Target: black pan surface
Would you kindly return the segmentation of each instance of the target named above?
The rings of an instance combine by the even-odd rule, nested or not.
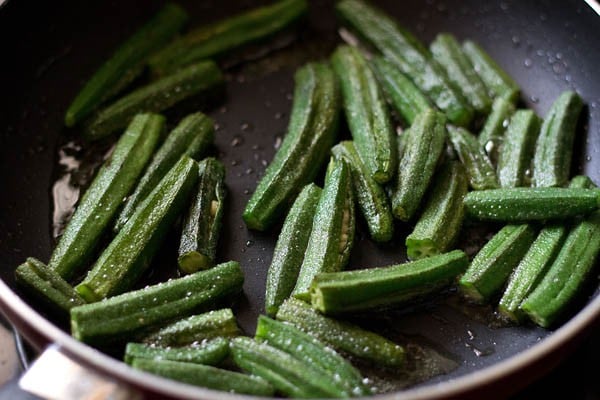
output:
[[[63,129],[63,112],[82,84],[113,49],[160,6],[159,2],[132,1],[44,2],[13,0],[0,9],[0,198],[0,278],[19,293],[14,286],[13,269],[29,255],[48,260],[52,246],[53,184],[65,171],[58,163],[58,154],[68,142],[77,141],[77,132]],[[542,117],[561,90],[576,89],[586,102],[572,173],[586,173],[600,184],[600,81],[596,74],[600,53],[596,42],[600,19],[583,1],[504,1],[500,2],[412,0],[403,2],[385,1],[375,2],[428,43],[439,32],[448,30],[460,38],[475,38],[522,86],[522,105],[535,109]],[[331,1],[311,1],[311,15],[291,45],[273,52],[266,58],[228,67],[227,97],[222,101],[204,110],[217,120],[216,152],[226,165],[229,202],[219,259],[241,261],[245,274],[244,296],[235,308],[242,328],[252,334],[257,314],[263,313],[264,283],[277,232],[262,234],[248,231],[240,218],[244,206],[284,134],[289,115],[295,68],[307,61],[326,57],[339,41]],[[396,384],[412,383],[435,372],[447,371],[418,385],[429,385],[469,374],[514,356],[544,340],[552,332],[531,326],[515,327],[499,326],[488,310],[466,306],[451,294],[405,311],[389,313],[373,322],[367,318],[357,318],[357,323],[374,324],[389,337],[415,346],[415,358],[424,351],[437,361],[418,377],[403,377]],[[399,239],[388,245],[378,247],[359,234],[350,267],[380,266],[404,261],[404,251]],[[208,22],[265,2],[263,1],[224,1],[180,2],[190,11],[194,25]],[[155,265],[170,275],[176,268],[172,258],[161,256]],[[577,306],[583,306],[599,293],[595,280],[582,296]],[[398,224],[397,238],[410,229]],[[468,232],[470,242],[481,242],[482,238]],[[165,273],[155,273],[146,278],[149,283]],[[282,36],[277,43],[284,44],[290,37]],[[259,53],[260,46],[244,56]]]

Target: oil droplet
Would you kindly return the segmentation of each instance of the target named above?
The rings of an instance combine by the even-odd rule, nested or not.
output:
[[[244,141],[242,137],[235,135],[237,136],[234,136],[230,144],[233,147],[237,147],[243,144]]]
[[[273,144],[274,149],[279,149],[282,143],[282,137],[280,136],[276,136],[275,139],[274,146]]]
[[[246,247],[252,247],[254,243],[255,242],[251,240],[247,240],[246,245]]]
[[[245,132],[251,132],[253,129],[254,128],[253,125],[247,122],[245,122],[240,125],[240,129]]]
[[[539,98],[533,95],[531,97],[530,95],[530,99],[533,103],[537,104],[539,102]]]
[[[530,58],[526,58],[523,63],[526,68],[530,68],[533,64],[532,60]]]

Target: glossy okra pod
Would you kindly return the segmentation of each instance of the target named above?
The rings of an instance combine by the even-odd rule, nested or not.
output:
[[[475,136],[465,129],[452,126],[447,126],[448,132],[451,143],[461,162],[465,167],[470,186],[475,190],[493,189],[499,187],[495,170],[482,145],[480,144]]]

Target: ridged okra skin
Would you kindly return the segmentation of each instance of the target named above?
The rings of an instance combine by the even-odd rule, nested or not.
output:
[[[499,157],[499,150],[502,144],[505,132],[510,122],[511,117],[515,111],[515,107],[513,103],[502,97],[497,97],[492,104],[491,112],[486,119],[483,127],[479,133],[478,139],[480,144],[485,150],[493,164],[496,165]]]
[[[381,56],[377,56],[371,61],[376,71],[376,76],[379,80],[384,90],[387,94],[391,101],[391,104],[410,126],[418,114],[432,107],[431,103],[418,87],[393,64]]]
[[[183,155],[196,159],[205,153],[214,140],[214,122],[211,118],[200,112],[196,112],[185,117],[178,124],[168,135],[162,144],[155,153],[132,193],[128,196],[113,228],[115,234],[122,228],[137,208],[164,176]]]
[[[479,45],[472,41],[466,40],[463,44],[463,50],[465,54],[471,62],[474,69],[482,80],[493,98],[502,97],[514,103],[518,98],[520,90],[518,85]]]
[[[359,207],[367,224],[370,235],[373,240],[377,242],[386,242],[392,239],[393,233],[393,218],[388,198],[384,190],[370,175],[358,153],[355,148],[354,142],[350,141],[343,141],[332,148],[332,154],[336,157],[345,159],[350,167],[352,176],[354,193]],[[398,145],[394,148],[397,154],[396,149]]]
[[[152,56],[147,62],[154,76],[160,76],[200,60],[211,59],[250,43],[256,42],[267,38],[291,25],[307,13],[308,2],[304,0],[282,0],[267,6],[255,8],[243,13],[203,26],[193,29],[175,40]]]
[[[267,276],[265,299],[265,308],[268,315],[274,316],[282,302],[290,296],[295,286],[306,251],[313,224],[314,217],[321,194],[321,188],[312,183],[305,186],[296,199],[285,220],[277,241]]]
[[[341,103],[341,95],[338,82],[332,69],[325,63],[310,63],[296,71],[294,98],[288,129],[281,146],[266,170],[264,175],[246,206],[243,214],[243,218],[248,228],[262,231],[267,229],[287,211],[294,199],[303,187],[314,179],[326,160],[330,148],[333,144],[337,133]]]
[[[256,376],[248,375],[206,365],[158,359],[136,358],[131,361],[132,368],[136,369],[188,384],[231,393],[236,393],[270,397],[274,394],[274,388],[265,380]]]
[[[239,293],[242,289],[243,274],[238,262],[226,262],[211,269],[137,290],[129,292],[98,302],[75,307],[71,309],[71,332],[74,338],[89,344],[101,346],[120,341],[129,341],[171,321],[191,315],[196,310],[209,305],[230,295]]]
[[[165,117],[157,114],[139,114],[134,118],[118,141],[111,155],[99,170],[92,183],[83,196],[51,256],[48,266],[67,280],[73,278],[86,267],[88,263],[92,258],[102,235],[106,231],[126,196],[130,193],[151,157],[159,141],[165,122]]]
[[[312,229],[308,242],[304,259],[302,263],[296,284],[292,293],[296,298],[310,299],[309,290],[313,277],[320,272],[333,272],[342,270],[347,264],[354,241],[355,223],[354,196],[352,186],[352,177],[350,168],[345,160],[332,158],[329,164],[324,186],[315,212]]]
[[[344,22],[362,38],[374,47],[413,81],[429,98],[437,107],[445,113],[450,121],[458,125],[468,125],[473,116],[473,112],[459,92],[452,87],[444,70],[431,56],[429,52],[417,38],[380,10],[360,0],[344,0],[337,3],[336,10]]]
[[[150,20],[122,44],[112,55],[94,74],[87,82],[77,95],[67,110],[65,117],[65,125],[71,127],[85,118],[104,101],[117,94],[142,73],[145,61],[150,55],[161,47],[176,34],[184,25],[188,18],[186,12],[177,5],[171,3],[166,5]]]
[[[178,262],[180,270],[185,273],[191,273],[212,267],[215,262],[218,242],[221,230],[226,198],[225,173],[225,168],[223,164],[214,158],[210,157],[205,159],[199,163],[199,176],[197,188],[187,213],[184,218],[182,232],[180,241]]]
[[[448,251],[457,239],[461,229],[464,215],[464,206],[463,201],[468,189],[467,177],[463,165],[457,162],[449,162],[443,166],[434,179],[431,190],[423,211],[414,229],[406,238],[405,242],[409,259],[414,260],[442,253]]]
[[[536,145],[533,166],[533,178],[534,186],[538,187],[565,186],[570,176],[573,147],[578,120],[583,106],[583,101],[577,93],[570,91],[562,93],[554,103],[546,116]]]
[[[198,167],[197,163],[185,155],[167,174],[145,200],[123,228],[101,254],[93,267],[82,282],[75,287],[78,292],[84,299],[90,302],[96,301],[125,292],[132,286],[148,267],[154,255],[158,250],[168,231],[184,207],[198,178]]]
[[[336,349],[374,364],[392,368],[397,368],[403,366],[405,361],[405,352],[403,347],[375,333],[363,329],[357,326],[322,315],[305,302],[291,297],[282,304],[277,314],[277,320],[288,322]]]
[[[448,126],[447,128],[450,141],[461,162],[465,167],[469,182],[470,187],[476,190],[494,189],[499,187],[494,166],[482,146],[474,135],[465,129],[460,127]]]
[[[197,63],[184,68],[135,90],[96,112],[85,121],[83,128],[83,138],[89,141],[99,140],[113,133],[127,125],[135,114],[143,112],[160,112],[168,109],[185,100],[210,90],[220,85],[225,81],[223,75],[215,63],[209,60]]]
[[[130,365],[134,359],[144,358],[151,359],[158,359],[199,364],[212,365],[217,365],[225,359],[229,354],[229,341],[225,338],[219,337],[208,341],[204,341],[194,346],[176,347],[163,347],[139,343],[128,343],[125,350],[124,361]]]
[[[497,174],[499,183],[501,187],[514,187],[529,186],[529,180],[527,173],[531,166],[531,162],[537,137],[538,137],[540,126],[540,121],[536,114],[531,110],[518,110],[512,117],[509,125],[506,131],[504,140],[501,148]]]
[[[534,241],[536,233],[535,229],[527,223],[520,225],[507,225],[494,235],[478,253],[459,282],[460,289],[465,296],[474,301],[482,303],[488,301],[502,289],[511,272],[515,269]]]
[[[418,115],[410,129],[410,133],[407,138],[403,153],[399,163],[397,176],[391,199],[393,216],[403,221],[407,221],[411,219],[417,210],[434,174],[439,159],[442,153],[447,135],[445,126],[446,120],[444,115],[437,111],[430,109]]]
[[[436,292],[454,282],[457,276],[466,270],[468,263],[468,259],[465,253],[459,250],[424,258],[416,261],[384,267],[320,274],[316,276],[311,287],[311,298],[313,308],[324,314],[335,314],[356,311],[377,310],[382,308],[401,305],[413,300]]]
[[[345,114],[355,145],[356,149],[364,163],[370,177],[380,184],[386,183],[395,175],[397,162],[395,147],[395,135],[382,91],[366,59],[358,49],[343,44],[336,49],[331,58],[333,68],[340,80]]]
[[[463,51],[460,45],[456,39],[452,34],[442,33],[437,35],[435,39],[429,46],[434,58],[446,71],[449,81],[459,90],[470,105],[478,114],[484,115],[489,112],[492,100],[488,97],[487,89],[475,71],[471,63]]]

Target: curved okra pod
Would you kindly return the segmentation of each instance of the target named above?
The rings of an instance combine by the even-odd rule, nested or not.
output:
[[[321,63],[310,63],[296,71],[294,99],[288,130],[282,144],[246,206],[243,215],[244,220],[250,229],[263,230],[267,229],[285,212],[301,189],[313,180],[325,161],[330,148],[333,144],[337,131],[341,98],[336,77],[328,65]]]
[[[267,274],[265,301],[265,307],[267,315],[275,315],[281,303],[290,296],[295,286],[306,251],[313,224],[314,217],[321,194],[321,188],[311,183],[302,190],[296,199],[285,220],[274,250],[272,261]]]
[[[447,127],[451,143],[461,162],[465,167],[470,186],[475,190],[481,190],[498,188],[499,186],[494,168],[484,149],[473,134],[463,128],[451,126]]]
[[[345,45],[338,47],[331,57],[332,65],[340,80],[345,114],[357,151],[362,159],[370,177],[380,184],[385,183],[391,179],[395,173],[397,161],[395,147],[395,133],[392,127],[384,97],[373,72],[370,68],[367,61],[358,49]]]
[[[320,272],[333,272],[342,270],[347,264],[354,239],[355,229],[355,221],[354,198],[352,187],[352,177],[350,168],[345,160],[332,158],[329,164],[324,187],[315,214],[311,233],[308,242],[304,259],[301,266],[296,285],[292,293],[296,298],[309,299],[309,290],[313,277]]]

